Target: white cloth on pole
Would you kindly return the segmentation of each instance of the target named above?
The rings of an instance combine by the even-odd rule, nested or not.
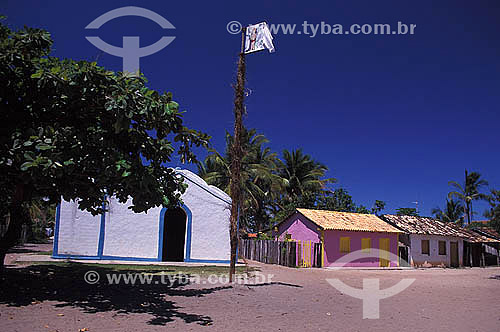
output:
[[[275,49],[272,40],[273,38],[266,22],[262,22],[257,24],[248,26],[246,29],[245,44],[245,49],[244,53],[246,54],[268,49],[270,53],[275,52]]]

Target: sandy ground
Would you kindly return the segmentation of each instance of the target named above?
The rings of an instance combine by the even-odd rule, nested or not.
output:
[[[31,255],[35,255],[39,252],[47,252],[53,249],[53,243],[48,243],[46,244],[26,244],[20,247],[15,247],[6,255],[5,262],[6,265],[12,265],[14,261],[18,259],[23,256]]]
[[[392,270],[350,270],[296,269],[250,262],[264,274],[273,274],[272,282],[252,286],[216,284],[162,285],[110,285],[102,279],[96,285],[88,285],[82,280],[87,269],[47,266],[33,266],[9,269],[0,287],[0,331],[78,331],[83,328],[92,331],[162,331],[175,328],[180,331],[311,331],[500,331],[500,268]],[[336,278],[353,287],[362,288],[364,278],[380,279],[380,288],[385,289],[405,278],[415,278],[414,283],[401,293],[380,301],[380,319],[363,319],[362,300],[343,294],[328,283],[326,278]],[[101,275],[107,271],[98,270]]]

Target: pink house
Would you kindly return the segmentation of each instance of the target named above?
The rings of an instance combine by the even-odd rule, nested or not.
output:
[[[296,212],[277,225],[274,234],[281,241],[289,240],[300,241],[310,241],[316,243],[322,243],[322,267],[399,267],[398,256],[398,234],[402,232],[374,215],[321,210],[303,209],[297,209]]]

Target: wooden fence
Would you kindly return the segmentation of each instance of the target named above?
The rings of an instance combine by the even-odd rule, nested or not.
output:
[[[291,267],[321,267],[321,243],[316,243],[309,241],[287,241],[285,242],[269,240],[263,240],[241,239],[239,245],[239,256],[248,259],[270,264],[276,264]]]

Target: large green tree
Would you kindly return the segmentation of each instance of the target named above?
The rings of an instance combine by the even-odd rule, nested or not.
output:
[[[457,199],[463,202],[464,213],[467,219],[467,224],[471,223],[473,215],[473,210],[472,205],[473,201],[482,200],[487,200],[489,196],[481,192],[482,188],[488,185],[488,183],[486,180],[482,179],[480,174],[476,172],[469,172],[465,169],[465,177],[464,182],[465,183],[461,184],[455,181],[450,181],[449,185],[456,189],[448,193],[448,199]]]
[[[62,197],[66,200],[79,198],[80,207],[96,214],[101,212],[106,195],[115,195],[122,203],[132,196],[132,211],[140,212],[159,205],[170,206],[178,203],[185,186],[174,170],[166,166],[177,149],[181,161],[196,161],[191,147],[208,145],[209,136],[184,126],[178,104],[173,101],[170,93],[161,94],[148,88],[143,77],[133,77],[105,70],[94,63],[84,61],[62,60],[49,56],[52,43],[49,33],[39,29],[26,28],[13,32],[6,25],[0,24],[0,103],[3,121],[0,143],[0,191],[3,206],[10,217],[9,229],[0,241],[0,260],[2,264],[8,248],[16,244],[23,223],[29,219],[28,204],[35,199],[43,198],[56,203]]]

